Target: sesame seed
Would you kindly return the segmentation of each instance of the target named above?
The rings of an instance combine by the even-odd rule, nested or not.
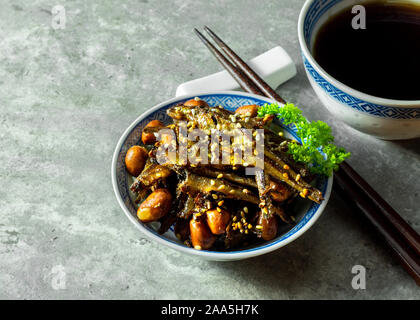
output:
[[[237,222],[237,216],[234,216],[232,220],[235,222],[236,220]]]
[[[248,230],[247,229],[244,231],[246,235],[247,233],[248,235]]]
[[[201,215],[201,213],[196,213],[195,215],[196,217],[200,217]]]
[[[259,230],[263,229],[263,226],[261,225],[257,225],[255,228]]]
[[[218,188],[218,190],[221,190],[225,188],[227,186],[224,185],[220,185]]]
[[[242,229],[242,224],[243,223],[239,222],[238,221],[237,226],[239,229]]]
[[[278,134],[281,138],[284,134],[281,130]]]
[[[218,202],[218,206],[222,206],[224,204],[224,200]]]
[[[289,177],[287,173],[283,173],[283,177],[286,179],[290,178]]]
[[[252,224],[248,224],[248,229],[252,229]]]
[[[243,192],[247,194],[248,192],[249,194],[249,190],[247,189],[243,189]]]
[[[241,217],[245,217],[245,213],[242,211],[241,212],[240,211]]]
[[[301,175],[299,174],[298,173],[295,179],[297,182],[301,179]]]
[[[304,193],[302,192],[300,192],[299,195],[303,198],[305,198],[306,197]]]
[[[303,193],[306,197],[308,195],[309,191],[309,190],[305,188],[304,190],[303,188]]]
[[[230,194],[234,194],[235,192],[235,190],[233,189],[229,191]]]
[[[195,97],[194,99],[195,101],[199,101],[202,100],[198,97]]]
[[[220,174],[216,177],[219,179],[223,178],[223,174]]]
[[[202,247],[198,245],[197,245],[193,247],[195,248],[194,249],[198,250],[202,250]]]
[[[243,165],[244,167],[248,167],[250,165],[246,162],[244,162]]]
[[[219,212],[221,212],[222,211],[220,207],[218,207],[215,209]]]
[[[245,213],[248,213],[248,207],[244,207],[243,210]]]
[[[213,180],[211,180],[210,183],[211,185],[215,185],[215,181]]]
[[[290,169],[290,165],[289,167],[286,163],[283,167],[285,170],[289,170]]]
[[[212,194],[213,199],[218,199],[218,196],[216,194]]]

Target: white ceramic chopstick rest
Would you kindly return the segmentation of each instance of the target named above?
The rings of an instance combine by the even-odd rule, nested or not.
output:
[[[248,65],[263,79],[274,89],[283,83],[292,78],[296,75],[296,67],[291,58],[283,48],[278,46],[254,58],[248,62]],[[197,79],[186,82],[177,87],[176,96],[180,96],[190,94],[196,94],[208,92],[231,90],[236,90],[240,88],[236,81],[233,79],[227,71],[223,71]]]

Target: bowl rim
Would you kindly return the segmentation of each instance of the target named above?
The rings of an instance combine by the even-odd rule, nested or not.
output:
[[[320,66],[312,55],[305,40],[304,33],[304,25],[306,16],[311,4],[318,0],[306,0],[300,12],[298,20],[298,38],[302,52],[305,57],[312,66],[323,78],[344,92],[349,94],[361,100],[376,104],[380,107],[382,105],[390,107],[408,108],[406,109],[417,108],[420,104],[420,100],[401,100],[384,98],[367,94],[352,88],[333,77]]]
[[[306,223],[303,227],[287,238],[277,242],[265,244],[261,247],[257,247],[250,251],[237,251],[227,252],[200,250],[196,250],[171,241],[160,236],[152,232],[133,216],[125,205],[118,188],[117,177],[117,163],[121,148],[127,137],[130,133],[137,125],[141,121],[153,113],[168,105],[172,104],[178,101],[198,96],[219,95],[234,95],[259,99],[272,103],[276,101],[262,96],[238,91],[215,91],[196,94],[191,94],[175,97],[158,104],[139,115],[125,130],[119,139],[112,158],[111,171],[112,182],[114,193],[121,208],[132,223],[148,238],[173,249],[188,254],[211,260],[229,261],[246,259],[268,253],[284,246],[295,240],[312,227],[312,226],[318,219],[324,210],[329,200],[332,188],[333,180],[333,175],[327,178],[324,199],[310,219]]]

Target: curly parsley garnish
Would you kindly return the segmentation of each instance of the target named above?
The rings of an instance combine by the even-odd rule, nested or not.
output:
[[[297,130],[297,134],[303,144],[291,143],[288,144],[288,151],[292,156],[295,161],[310,164],[310,168],[311,172],[330,176],[334,170],[338,169],[340,163],[351,155],[343,147],[338,147],[333,144],[334,138],[331,133],[331,128],[323,121],[310,122],[302,115],[302,111],[291,103],[288,103],[282,107],[277,104],[266,104],[258,109],[258,117],[263,117],[266,115],[275,115],[286,125],[294,124]],[[323,155],[320,150],[326,155]]]

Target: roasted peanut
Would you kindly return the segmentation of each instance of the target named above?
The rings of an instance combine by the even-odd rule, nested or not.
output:
[[[258,220],[258,225],[262,225],[261,235],[264,240],[268,241],[273,239],[276,237],[278,229],[278,223],[276,217],[277,216],[274,216],[269,219],[265,219],[261,213]]]
[[[169,211],[171,207],[172,200],[172,196],[170,192],[166,189],[157,189],[147,197],[145,201],[139,206],[137,213],[138,218],[143,222],[150,222],[155,221],[166,215]]]
[[[208,106],[208,105],[204,100],[198,99],[192,99],[183,103],[183,105],[188,107],[203,106]]]
[[[132,146],[127,152],[125,158],[125,164],[128,172],[132,175],[137,177],[140,174],[144,168],[146,161],[148,157],[148,153],[146,149],[144,147],[138,146]]]
[[[190,232],[192,244],[194,248],[199,250],[204,249],[209,249],[214,243],[216,239],[215,235],[212,234],[209,228],[204,221],[202,221],[191,219],[190,222]]]
[[[270,181],[270,187],[271,193],[270,191],[271,198],[275,201],[281,202],[284,201],[290,197],[291,193],[289,189],[283,184],[272,181]]]
[[[146,145],[150,145],[155,143],[156,142],[156,138],[153,132],[145,132],[143,129],[142,136],[142,142]],[[164,125],[161,121],[157,120],[152,120],[144,127],[147,128],[163,128],[164,126]]]
[[[210,229],[213,234],[218,235],[225,233],[227,225],[229,221],[230,217],[229,213],[226,210],[220,209],[220,213],[217,209],[211,209],[213,210],[208,210],[206,214],[207,218],[207,223]]]
[[[257,115],[259,105],[245,105],[236,109],[235,113],[245,116],[254,117]]]

